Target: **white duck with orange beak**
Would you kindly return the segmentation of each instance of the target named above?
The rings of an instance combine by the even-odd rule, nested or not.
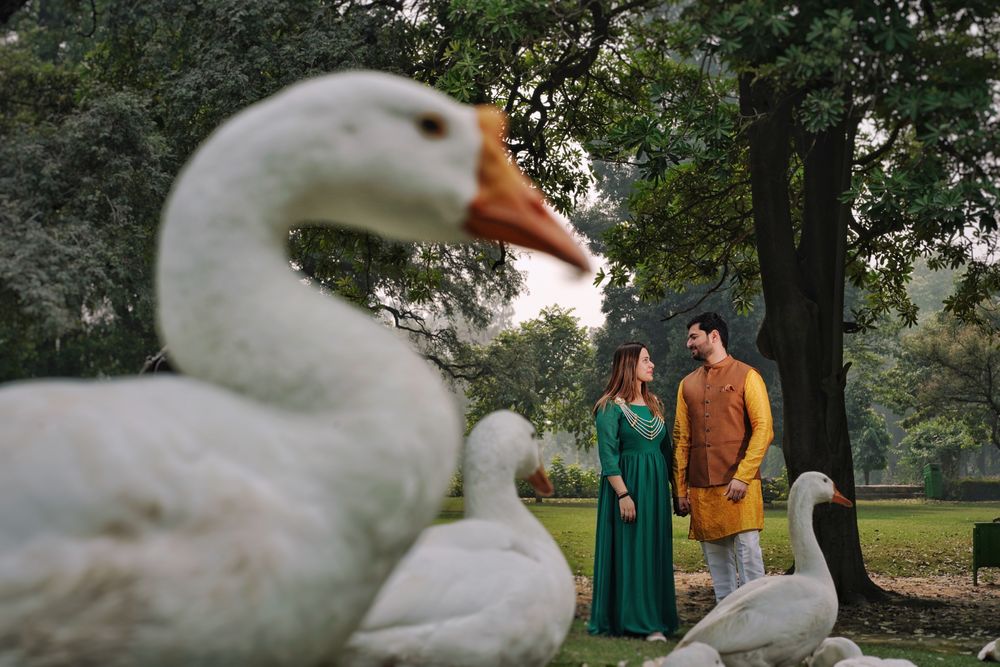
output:
[[[285,256],[289,230],[301,224],[343,224],[395,239],[457,241],[473,237],[514,241],[586,267],[583,253],[543,206],[541,196],[510,162],[502,144],[503,121],[497,111],[464,106],[421,84],[381,73],[357,72],[324,76],[295,85],[233,117],[209,137],[179,175],[163,213],[157,264],[158,321],[173,361],[186,375],[91,382],[60,380],[13,383],[0,391],[0,665],[297,665],[329,663],[359,623],[391,570],[438,511],[461,443],[461,418],[437,372],[388,329],[358,309],[302,284]]]
[[[525,507],[516,490],[514,479],[527,479],[540,495],[551,495],[553,489],[542,467],[532,425],[525,419],[507,410],[488,414],[470,433],[465,448],[463,470],[465,520],[428,528],[387,581],[338,664],[355,667],[391,665],[417,667],[509,666],[540,667],[547,665],[559,649],[572,623],[576,603],[575,582],[564,556],[551,535]]]
[[[789,534],[795,565],[795,574],[757,579],[739,588],[721,602],[688,632],[678,644],[678,649],[697,641],[715,647],[726,667],[794,667],[813,652],[833,629],[838,614],[838,600],[835,586],[813,530],[813,507],[820,502],[831,502],[849,507],[853,504],[839,492],[828,476],[818,472],[805,472],[796,479],[790,491],[788,505]]]

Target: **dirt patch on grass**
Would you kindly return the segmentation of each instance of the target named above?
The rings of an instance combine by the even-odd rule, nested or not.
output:
[[[890,594],[886,601],[841,607],[833,634],[864,642],[914,644],[956,653],[977,653],[987,641],[1000,637],[1000,576],[984,576],[985,570],[980,570],[980,585],[972,586],[971,576],[887,577],[872,575],[873,581]],[[704,616],[715,604],[710,578],[707,572],[675,572],[678,609],[682,626],[690,627]],[[587,577],[577,577],[577,617],[588,619],[592,590],[591,580]]]

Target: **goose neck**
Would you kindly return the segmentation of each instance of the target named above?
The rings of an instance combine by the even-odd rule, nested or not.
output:
[[[306,412],[380,404],[383,414],[412,414],[449,404],[451,399],[431,368],[400,339],[357,308],[302,284],[306,281],[292,270],[286,252],[289,230],[298,222],[288,198],[265,188],[253,193],[240,183],[257,181],[252,173],[234,183],[217,184],[196,161],[180,181],[165,214],[157,270],[160,329],[172,357],[185,373],[274,405]],[[219,192],[241,191],[241,195],[223,196]]]
[[[518,496],[513,480],[514,474],[512,469],[497,468],[492,470],[469,461],[463,467],[463,478],[465,513],[467,517],[500,522],[514,527],[519,534],[526,536],[537,536],[543,529]]]
[[[795,564],[795,573],[824,578],[832,581],[825,559],[816,537],[813,524],[813,516],[815,501],[801,493],[790,500],[789,507],[789,533]]]

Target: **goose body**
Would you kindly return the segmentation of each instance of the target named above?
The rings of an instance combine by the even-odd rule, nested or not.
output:
[[[997,639],[990,642],[981,649],[977,656],[980,661],[987,661],[1000,662],[1000,639]]]
[[[350,72],[300,83],[240,113],[211,136],[182,171],[164,210],[157,264],[158,319],[161,333],[184,377],[156,377],[93,382],[61,380],[14,383],[0,391],[0,665],[314,665],[332,658],[354,630],[390,570],[436,513],[461,442],[460,419],[436,372],[389,331],[358,310],[302,285],[284,256],[288,229],[304,221],[334,221],[404,240],[460,240],[475,235],[502,239],[515,228],[517,240],[582,266],[585,260],[505,156],[496,115],[458,104],[422,85],[384,74]]]
[[[789,531],[795,563],[795,574],[759,579],[748,583],[729,595],[687,633],[677,647],[682,648],[694,642],[701,642],[716,648],[727,667],[794,667],[809,655],[832,630],[837,617],[838,603],[835,587],[812,528],[813,506],[821,502],[834,502],[851,506],[851,502],[840,494],[827,476],[817,472],[805,472],[794,482],[789,497]]]
[[[502,411],[488,414],[470,433],[465,448],[463,474],[467,518],[458,522],[427,528],[387,581],[357,632],[351,638],[341,664],[356,667],[386,665],[432,667],[542,666],[548,664],[565,639],[575,612],[575,586],[572,574],[558,545],[517,496],[513,478],[529,479],[539,492],[549,496],[553,489],[544,474],[530,422],[512,412]]]

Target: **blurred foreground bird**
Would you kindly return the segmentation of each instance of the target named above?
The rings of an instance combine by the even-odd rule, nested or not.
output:
[[[159,326],[173,362],[186,376],[87,382],[65,380],[22,382],[0,390],[0,665],[202,665],[314,665],[331,659],[355,629],[391,569],[437,512],[462,440],[459,416],[437,373],[393,333],[353,307],[303,285],[285,257],[289,231],[299,224],[336,223],[399,240],[451,242],[478,236],[537,248],[583,268],[587,261],[571,238],[546,210],[540,196],[510,162],[502,143],[503,121],[495,110],[466,107],[427,87],[391,75],[357,72],[320,77],[293,86],[237,115],[212,134],[179,175],[164,210],[156,272]]]

